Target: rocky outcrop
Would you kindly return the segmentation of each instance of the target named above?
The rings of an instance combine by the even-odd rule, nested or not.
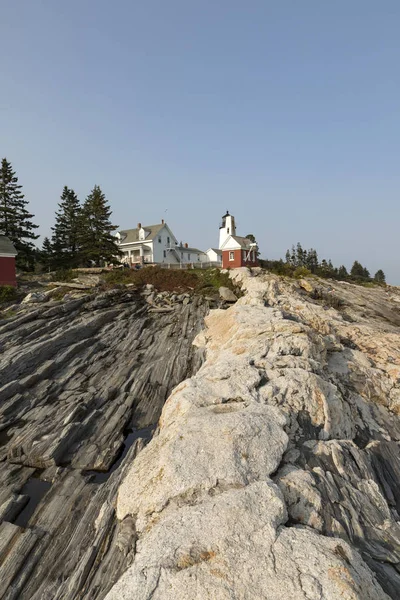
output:
[[[400,459],[399,455],[400,295],[396,289],[364,288],[350,284],[307,281],[299,284],[257,271],[236,270],[231,275],[242,284],[245,295],[227,311],[215,310],[206,318],[207,329],[198,336],[195,343],[206,350],[206,361],[196,375],[175,387],[164,407],[156,435],[127,469],[117,497],[117,514],[120,524],[132,519],[137,535],[132,563],[107,596],[107,600],[225,599],[312,600],[396,600],[400,594]]]
[[[137,535],[134,520],[130,517],[118,522],[115,515],[116,494],[125,470],[153,435],[164,402],[174,387],[197,370],[202,362],[202,351],[192,346],[192,341],[201,328],[209,305],[199,297],[190,297],[188,302],[168,300],[168,312],[151,312],[151,307],[135,288],[122,288],[89,295],[62,303],[49,300],[46,304],[17,306],[17,315],[0,321],[0,598],[30,600],[69,600],[102,598],[133,560]]]

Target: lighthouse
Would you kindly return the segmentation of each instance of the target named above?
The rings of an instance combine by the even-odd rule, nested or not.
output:
[[[222,223],[219,229],[219,249],[222,253],[222,264],[223,268],[235,268],[245,266],[251,267],[258,266],[258,248],[256,243],[247,238],[236,235],[235,217],[228,212],[222,218]]]
[[[222,223],[219,230],[219,249],[222,249],[223,244],[224,244],[230,235],[236,235],[236,231],[235,220],[233,216],[229,214],[228,210],[222,218]]]

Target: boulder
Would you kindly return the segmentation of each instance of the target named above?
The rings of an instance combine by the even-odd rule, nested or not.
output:
[[[221,299],[227,302],[236,302],[238,298],[237,297],[234,293],[233,291],[226,287],[220,287],[219,290],[219,294]]]
[[[44,302],[48,300],[48,296],[44,293],[40,292],[31,292],[26,296],[25,296],[21,303],[22,304],[36,303],[40,303]]]
[[[299,282],[299,284],[300,288],[301,288],[309,293],[312,293],[314,290],[314,288],[310,282],[305,279],[301,279]]]

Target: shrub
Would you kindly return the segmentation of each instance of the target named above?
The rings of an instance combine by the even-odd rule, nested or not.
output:
[[[69,282],[73,280],[75,276],[75,272],[71,269],[65,270],[67,269],[59,269],[54,273],[54,277],[55,281],[65,282]]]
[[[314,300],[318,301],[322,305],[334,308],[338,310],[344,305],[344,301],[340,297],[336,296],[333,292],[328,292],[321,289],[315,288],[310,295]]]
[[[312,274],[310,270],[303,266],[296,268],[293,273],[293,276],[298,279],[311,276]]]
[[[17,289],[12,286],[7,285],[3,286],[0,286],[0,302],[9,302],[15,300],[17,297]]]

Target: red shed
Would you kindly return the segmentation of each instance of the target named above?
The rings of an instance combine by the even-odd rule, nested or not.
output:
[[[16,264],[15,259],[17,252],[10,239],[0,232],[0,285],[6,285],[17,286],[16,271]]]
[[[253,267],[258,266],[257,251],[256,245],[251,243],[247,238],[241,238],[238,236],[231,236],[231,242],[234,240],[246,240],[248,244],[244,242],[236,242],[241,245],[236,248],[226,249],[222,249],[222,268],[236,268],[244,266]]]

